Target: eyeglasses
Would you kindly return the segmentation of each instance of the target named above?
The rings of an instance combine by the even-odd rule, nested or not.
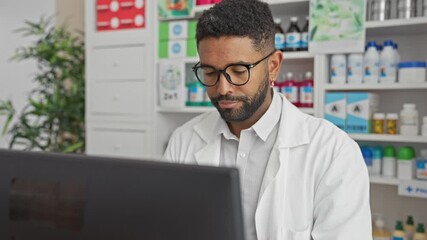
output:
[[[222,73],[230,84],[237,86],[241,86],[246,84],[250,78],[250,69],[253,68],[276,52],[274,49],[271,53],[264,57],[260,60],[252,64],[242,64],[236,63],[230,64],[224,68],[225,69],[220,70],[208,65],[200,65],[200,61],[195,65],[194,65],[192,69],[195,75],[199,82],[203,84],[204,86],[209,87],[215,86],[218,82],[220,78],[220,73]]]

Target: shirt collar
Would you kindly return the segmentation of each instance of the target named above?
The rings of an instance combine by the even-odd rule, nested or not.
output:
[[[272,101],[269,107],[262,117],[250,128],[246,130],[252,129],[265,143],[269,135],[273,130],[276,125],[279,121],[281,114],[281,99],[277,92],[273,90],[273,96]],[[233,139],[234,140],[239,140],[230,130],[226,122],[221,118],[217,122],[216,130],[217,128],[217,135],[222,134],[225,139],[229,140]]]
[[[255,123],[252,127],[256,134],[265,142],[272,131],[279,121],[281,114],[281,99],[277,92],[273,90],[273,96],[272,101],[269,107],[262,117]]]

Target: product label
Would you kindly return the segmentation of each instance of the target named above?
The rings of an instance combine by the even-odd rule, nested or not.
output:
[[[301,48],[308,48],[308,34],[309,33],[305,32],[301,34]]]
[[[387,60],[384,60],[380,61],[380,71],[379,75],[381,83],[382,82],[395,82],[396,80],[396,66],[394,62],[394,61]]]
[[[362,82],[363,72],[363,67],[362,62],[358,61],[350,61],[348,65],[348,70],[347,74],[348,78],[348,83],[360,83]]]
[[[332,61],[331,66],[331,70],[330,68],[331,74],[331,82],[334,83],[345,83],[346,69],[345,62],[339,61]]]
[[[393,237],[393,240],[405,240],[405,238],[403,237]]]
[[[390,238],[388,237],[373,237],[373,240],[390,240]]]
[[[283,90],[284,94],[288,100],[292,103],[297,103],[298,101],[298,88],[295,86],[291,87],[284,87]]]
[[[367,59],[365,60],[364,69],[364,78],[365,82],[370,83],[376,83],[378,82],[379,74],[379,62],[376,61],[372,59]]]
[[[300,93],[300,102],[303,104],[309,104],[313,103],[313,87],[311,86],[304,86],[306,87],[302,87]]]
[[[275,36],[275,49],[281,50],[285,48],[285,35],[282,33],[276,33]]]
[[[301,35],[300,33],[296,32],[292,33],[287,33],[286,36],[286,49],[291,49],[298,48],[300,47]]]

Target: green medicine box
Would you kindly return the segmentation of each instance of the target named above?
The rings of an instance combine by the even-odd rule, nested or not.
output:
[[[158,54],[160,59],[171,58],[180,58],[193,57],[197,57],[197,49],[196,40],[194,39],[187,39],[185,40],[164,40],[159,42],[158,49]]]
[[[187,21],[189,20],[181,20],[179,21],[164,21],[160,22],[159,27],[159,41],[170,40],[178,40],[191,39],[195,38],[197,21],[195,20]]]

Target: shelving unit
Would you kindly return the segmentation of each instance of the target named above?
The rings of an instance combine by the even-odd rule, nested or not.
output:
[[[397,135],[377,134],[349,134],[349,136],[358,141],[363,141],[384,142],[390,142],[411,143],[426,143],[427,145],[427,137],[419,136],[412,136],[414,137]]]
[[[399,184],[399,179],[395,178],[379,176],[369,176],[370,182],[370,183],[375,184],[389,185],[396,186]]]
[[[323,88],[324,90],[331,91],[337,91],[370,90],[423,90],[427,89],[427,82],[423,82],[425,83],[406,83],[384,84],[362,84],[358,85],[344,84],[325,84]]]
[[[382,21],[378,21],[366,22],[366,30],[368,35],[373,36],[394,35],[417,34],[423,34],[427,33],[427,17],[417,17],[419,18],[403,19],[393,19]]]
[[[298,52],[283,52],[284,61],[289,60],[306,59],[313,59],[315,57],[314,54],[310,53],[307,51],[302,51]]]

